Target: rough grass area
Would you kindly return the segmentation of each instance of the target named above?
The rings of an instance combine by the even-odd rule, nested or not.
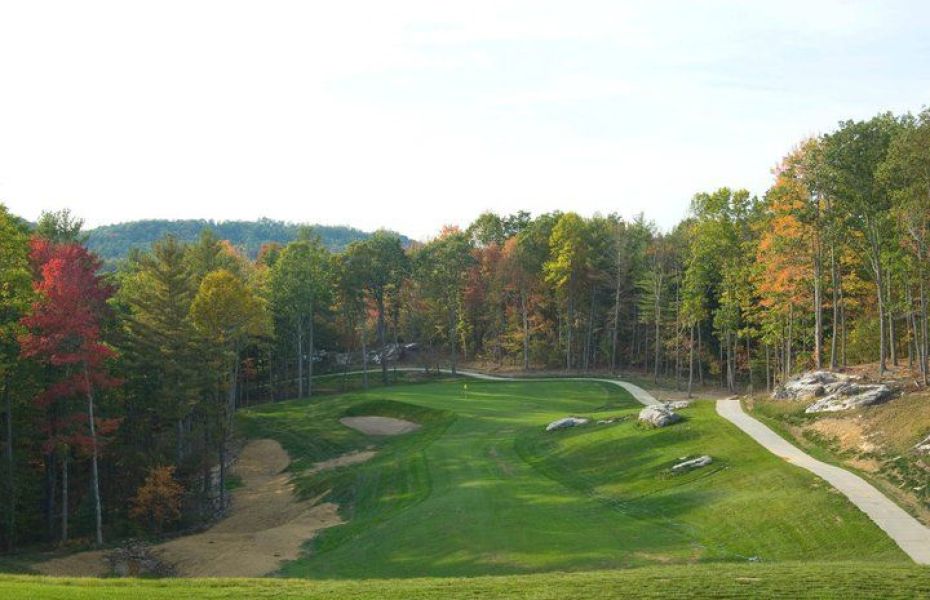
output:
[[[346,525],[327,530],[308,545],[306,556],[283,567],[283,576],[350,579],[503,575],[552,571],[588,571],[670,563],[814,560],[906,561],[895,545],[847,500],[811,475],[771,455],[716,415],[709,401],[684,410],[685,422],[665,429],[647,430],[637,426],[635,416],[641,408],[624,390],[610,384],[577,381],[483,382],[471,380],[420,384],[258,407],[240,414],[241,429],[249,436],[276,438],[295,459],[291,466],[300,495],[308,498],[330,490],[328,499],[339,502]],[[414,421],[423,426],[416,432],[391,438],[368,437],[337,422],[346,415],[384,415]],[[315,462],[369,447],[379,451],[372,461],[322,473],[305,473]],[[622,418],[616,422],[551,433],[542,431],[546,423],[567,415]],[[681,457],[707,453],[716,459],[710,467],[674,477],[669,468]]]
[[[343,581],[318,581],[266,579],[143,580],[121,579],[59,579],[0,575],[0,597],[42,600],[107,598],[111,600],[163,599],[172,600],[195,598],[219,600],[228,598],[307,599],[414,600],[491,597],[542,600],[565,600],[599,598],[745,598],[840,599],[844,600],[914,598],[930,598],[930,569],[915,566],[841,563],[837,564],[744,564],[692,565],[638,568],[631,570],[444,579],[440,578]]]

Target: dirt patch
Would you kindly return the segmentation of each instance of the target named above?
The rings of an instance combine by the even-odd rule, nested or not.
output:
[[[315,463],[311,468],[305,471],[305,474],[311,474],[319,472],[366,462],[371,459],[376,455],[376,451],[367,450],[365,451],[355,451],[330,459]]]
[[[152,547],[152,553],[160,560],[175,567],[181,577],[255,577],[265,575],[279,568],[283,562],[298,558],[302,544],[313,537],[318,531],[342,523],[335,503],[320,503],[322,496],[311,500],[298,501],[288,474],[283,472],[291,460],[278,442],[271,440],[255,440],[245,446],[233,470],[242,480],[243,485],[231,493],[231,506],[227,517],[205,532],[175,539]],[[48,575],[71,576],[107,575],[108,571],[103,551],[81,553],[35,565],[36,570]],[[360,461],[358,453],[345,464]]]
[[[41,574],[51,576],[70,576],[103,577],[110,574],[110,566],[106,559],[107,551],[101,550],[81,552],[58,558],[52,559],[32,565],[33,570]]]
[[[823,418],[812,423],[808,428],[826,437],[835,439],[843,450],[852,450],[857,452],[870,453],[878,449],[875,443],[869,440],[864,426],[859,419],[851,418]]]
[[[368,435],[377,436],[390,436],[403,434],[418,430],[421,425],[408,421],[389,417],[375,416],[356,416],[354,417],[345,417],[339,420],[344,425]]]

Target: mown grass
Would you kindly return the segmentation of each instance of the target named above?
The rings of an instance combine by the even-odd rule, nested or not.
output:
[[[862,560],[893,562],[907,560],[895,545],[849,502],[813,476],[774,457],[714,413],[712,403],[700,403],[685,411],[685,422],[663,430],[640,429],[634,417],[641,407],[624,390],[608,384],[576,381],[514,382],[447,381],[374,390],[327,398],[266,405],[241,414],[241,428],[248,436],[277,438],[295,459],[292,468],[300,494],[312,498],[331,489],[329,499],[339,502],[348,524],[325,531],[308,545],[306,556],[283,567],[284,576],[320,578],[375,578],[500,575],[560,570],[581,571],[700,561]],[[338,418],[346,415],[373,414],[406,418],[424,425],[418,432],[393,438],[371,438],[339,425]],[[377,457],[366,464],[312,475],[301,474],[316,461],[370,446],[379,449]],[[600,418],[621,417],[618,422],[553,433],[543,432],[546,422],[571,414]],[[715,457],[712,466],[678,477],[668,469],[681,457],[707,453]]]
[[[930,571],[926,567],[853,563],[819,564],[741,564],[681,565],[580,573],[554,573],[495,577],[328,581],[264,579],[135,580],[131,579],[64,579],[12,576],[0,576],[0,597],[42,600],[106,598],[112,600],[167,599],[199,598],[217,600],[230,598],[360,600],[479,598],[491,597],[542,600],[566,600],[600,598],[714,598],[871,599],[930,598]]]

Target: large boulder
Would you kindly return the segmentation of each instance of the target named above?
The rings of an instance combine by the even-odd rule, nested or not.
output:
[[[809,413],[841,411],[877,404],[888,400],[893,394],[892,388],[883,384],[875,384],[867,385],[851,383],[846,383],[833,390],[827,395],[819,399],[808,407],[805,412]]]
[[[791,379],[773,392],[772,397],[779,400],[815,401],[806,408],[807,413],[842,411],[880,403],[890,398],[894,392],[892,388],[883,384],[863,384],[858,376],[826,371],[814,371],[799,375]]]
[[[855,378],[848,375],[826,371],[814,371],[799,375],[789,380],[773,392],[772,398],[782,400],[809,400],[821,397],[827,394],[828,387],[851,381]]]
[[[640,421],[653,427],[665,427],[681,420],[681,416],[676,413],[672,408],[667,405],[650,405],[641,410],[638,417]]]
[[[674,410],[683,409],[690,407],[691,402],[687,400],[679,400],[675,401],[665,402],[666,406]]]
[[[587,424],[589,420],[585,418],[577,417],[566,417],[552,422],[546,426],[546,431],[550,431],[574,427]]]

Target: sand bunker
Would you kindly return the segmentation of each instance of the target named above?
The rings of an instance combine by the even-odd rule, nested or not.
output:
[[[152,547],[152,552],[162,560],[175,566],[179,575],[190,577],[253,577],[265,575],[279,568],[282,562],[298,558],[302,544],[321,530],[342,523],[335,503],[319,503],[321,498],[304,501],[297,500],[288,474],[282,472],[289,463],[289,457],[277,441],[258,440],[248,443],[232,471],[242,478],[243,485],[232,492],[232,502],[228,516],[204,533],[181,537]],[[81,553],[37,564],[33,567],[42,574],[65,576],[104,576],[110,570],[103,559],[105,552],[96,551]],[[364,452],[356,452],[315,465],[315,471],[356,463],[371,458]]]
[[[345,417],[339,420],[344,425],[368,435],[379,436],[390,436],[408,433],[419,429],[421,425],[408,421],[394,418],[378,416],[357,416],[355,417]]]

